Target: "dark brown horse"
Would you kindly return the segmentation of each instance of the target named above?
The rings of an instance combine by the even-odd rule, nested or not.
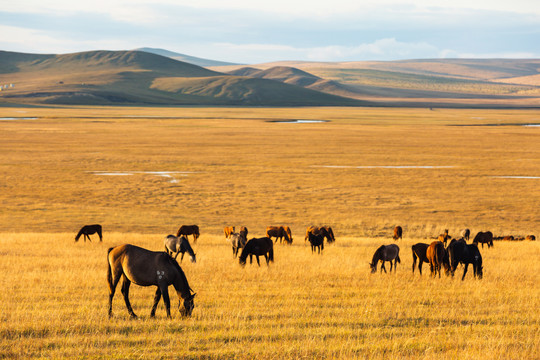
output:
[[[429,261],[426,256],[426,253],[429,246],[429,244],[423,243],[418,243],[412,246],[413,263],[412,268],[413,275],[414,274],[416,263],[418,259],[418,269],[421,275],[422,273],[422,266],[424,262],[429,263]]]
[[[385,274],[387,272],[384,265],[385,260],[390,262],[390,272],[392,271],[392,267],[394,264],[394,273],[397,268],[397,263],[401,263],[399,256],[399,247],[393,243],[389,245],[383,245],[378,248],[375,252],[373,256],[372,261],[370,264],[372,274],[376,272],[377,263],[381,261],[381,274],[384,269]]]
[[[266,236],[269,238],[275,237],[276,238],[275,242],[280,241],[280,244],[282,241],[284,237],[286,243],[291,244],[292,244],[292,239],[289,234],[290,232],[290,228],[288,233],[284,226],[268,226],[266,230]]]
[[[241,226],[239,233],[240,235],[244,237],[244,240],[245,238],[247,242],[248,231],[247,227],[243,226]]]
[[[186,236],[177,237],[173,235],[168,235],[164,240],[165,248],[167,253],[171,256],[175,253],[174,259],[176,260],[178,254],[182,253],[181,259],[181,263],[186,252],[188,252],[191,257],[191,260],[194,264],[196,261],[196,255],[193,250]]]
[[[527,235],[525,239],[531,241],[535,241],[536,239],[535,235]]]
[[[193,235],[194,240],[195,244],[200,235],[199,228],[197,225],[182,225],[179,229],[176,235],[178,237],[182,236],[183,235],[187,237],[189,235]]]
[[[256,256],[257,263],[260,267],[259,256],[264,256],[268,266],[270,261],[274,262],[273,241],[268,237],[264,237],[262,238],[254,238],[248,241],[244,247],[240,256],[239,261],[240,265],[245,266],[248,254],[250,257],[250,265],[252,262],[252,255]]]
[[[117,285],[121,278],[123,279],[121,291],[124,297],[127,309],[132,318],[137,318],[132,308],[129,299],[129,290],[131,282],[141,286],[157,286],[153,305],[150,316],[154,317],[158,303],[162,296],[166,309],[167,317],[171,318],[170,311],[170,302],[168,290],[168,285],[173,285],[179,297],[183,299],[184,303],[184,310],[180,310],[180,302],[179,307],[180,313],[185,316],[190,316],[194,307],[194,296],[183,271],[179,265],[174,259],[164,252],[157,252],[151,251],[129,244],[125,244],[113,248],[109,248],[107,257],[108,261],[108,266],[107,275],[109,290],[109,316],[112,316],[112,303]]]
[[[335,242],[335,237],[332,228],[329,226],[320,226],[322,227],[314,226],[309,226],[306,230],[305,240],[306,242],[309,238],[309,234],[317,235],[321,235],[330,243]]]
[[[475,244],[482,243],[482,249],[485,242],[488,246],[488,248],[493,246],[493,234],[489,231],[485,232],[478,232],[474,239],[473,240],[473,244]]]
[[[318,253],[321,254],[321,251],[324,250],[324,237],[321,235],[315,235],[311,233],[307,236],[309,237],[308,239],[311,245],[311,249],[313,254],[317,248],[318,249]]]
[[[85,242],[88,237],[89,242],[91,240],[89,235],[97,233],[100,239],[100,243],[102,240],[102,226],[98,224],[94,224],[92,225],[86,225],[81,228],[75,238],[76,243],[79,239],[81,235],[84,235],[84,240]]]
[[[229,238],[231,234],[235,232],[235,227],[233,226],[227,226],[225,227],[224,228],[224,233],[226,238]]]
[[[466,229],[461,230],[460,234],[464,240],[465,239],[467,242],[470,238],[470,230],[468,228],[464,228]]]
[[[445,249],[444,244],[440,241],[433,241],[429,246],[426,252],[426,256],[428,260],[430,265],[431,275],[433,278],[438,273],[440,278],[441,269],[444,265],[445,272],[447,276],[449,274],[450,268],[447,251]]]
[[[402,239],[402,237],[403,231],[401,226],[396,226],[393,231],[393,239],[397,241],[398,239]]]
[[[451,274],[453,277],[459,263],[465,264],[462,280],[464,280],[469,264],[473,265],[474,276],[482,280],[483,274],[482,257],[476,244],[468,244],[464,241],[458,240],[452,240],[449,245],[447,250],[449,255],[450,269]]]

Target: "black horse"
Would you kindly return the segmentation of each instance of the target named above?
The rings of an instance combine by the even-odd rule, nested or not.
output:
[[[75,239],[76,243],[78,241],[81,235],[84,235],[84,240],[85,242],[88,237],[89,242],[91,240],[89,235],[97,233],[100,239],[100,243],[102,240],[102,226],[98,224],[94,224],[92,225],[86,225],[82,227],[76,236]]]
[[[239,258],[239,264],[245,266],[248,254],[250,257],[250,265],[252,262],[252,256],[255,255],[258,264],[260,267],[259,256],[264,256],[268,266],[270,261],[274,262],[273,249],[273,241],[268,237],[261,238],[253,238],[246,243]]]
[[[463,241],[457,240],[452,240],[447,249],[449,254],[450,266],[450,270],[453,277],[459,262],[465,265],[462,280],[464,279],[468,269],[469,264],[473,265],[474,276],[482,280],[483,274],[482,257],[476,244],[467,244]]]
[[[311,249],[313,254],[315,251],[315,249],[318,249],[318,253],[321,254],[321,251],[324,250],[324,236],[320,234],[316,235],[312,233],[308,233],[308,239],[311,245]]]

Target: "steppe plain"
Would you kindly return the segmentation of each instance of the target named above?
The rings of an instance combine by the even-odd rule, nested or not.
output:
[[[489,230],[496,235],[540,235],[540,110],[476,110],[375,108],[59,107],[2,107],[0,123],[0,268],[4,277],[0,301],[0,358],[261,358],[367,358],[534,359],[540,357],[540,286],[538,282],[540,248],[537,242],[496,242],[493,249],[480,248],[484,261],[484,279],[430,278],[427,263],[422,276],[412,273],[411,244],[430,241],[445,229],[455,236],[466,226],[473,232]],[[131,286],[131,301],[141,320],[130,320],[119,291],[114,300],[114,318],[107,317],[106,248],[128,242],[154,250],[163,250],[163,236],[175,232],[181,224],[199,224],[202,236],[194,246],[199,260],[194,264],[185,261],[181,264],[196,295],[193,317],[183,320],[174,308],[171,321],[160,304],[156,320],[149,317],[154,290]],[[294,239],[292,246],[276,245],[273,265],[240,267],[222,233],[224,225],[248,226],[251,236],[263,236],[266,225],[290,225]],[[404,239],[399,241],[401,261],[395,274],[370,274],[368,262],[378,245],[391,243],[391,229],[398,224],[404,228]],[[338,241],[325,247],[323,255],[313,255],[304,242],[305,227],[314,224],[332,225]],[[104,242],[73,242],[80,225],[100,222],[104,228]],[[318,124],[296,120],[326,120]]]

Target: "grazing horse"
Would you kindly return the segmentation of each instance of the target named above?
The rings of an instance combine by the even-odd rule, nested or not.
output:
[[[235,232],[235,227],[233,226],[227,226],[225,227],[224,228],[224,233],[226,238],[229,238],[231,234]]]
[[[246,244],[247,240],[247,239],[243,234],[239,233],[232,233],[229,237],[228,239],[231,243],[232,245],[233,257],[236,258],[239,250],[240,248],[244,248]]]
[[[322,235],[324,239],[325,237],[327,240],[327,242],[332,243],[330,242],[335,242],[335,237],[332,228],[329,226],[324,226],[320,227],[316,226],[309,226],[306,230],[305,240],[306,242],[309,238],[309,234],[318,235]]]
[[[474,239],[473,240],[473,244],[476,244],[481,243],[483,248],[484,243],[487,243],[488,247],[493,247],[493,234],[489,231],[485,232],[478,232]]]
[[[392,270],[392,266],[394,266],[394,273],[397,268],[397,263],[401,263],[399,256],[399,247],[393,243],[389,245],[383,245],[378,248],[375,252],[373,256],[372,261],[370,264],[372,274],[376,272],[377,263],[380,261],[381,263],[381,274],[383,270],[387,273],[384,264],[385,260],[390,262],[390,273]],[[391,262],[394,261],[394,264]]]
[[[426,252],[426,256],[430,264],[431,276],[435,277],[438,271],[439,277],[440,278],[441,269],[444,265],[446,275],[448,275],[450,268],[449,262],[448,255],[443,243],[440,241],[433,241],[429,246]]]
[[[75,238],[76,243],[79,239],[81,235],[84,235],[84,240],[86,243],[86,238],[87,240],[87,237],[90,242],[91,240],[89,235],[97,233],[100,239],[100,243],[102,240],[102,226],[98,224],[93,224],[95,225],[86,225],[81,228]]]
[[[533,241],[537,240],[536,239],[535,235],[527,235],[526,238],[526,240]]]
[[[468,228],[464,228],[466,229],[461,230],[460,234],[462,238],[464,238],[467,242],[470,238],[470,230]]]
[[[468,269],[469,264],[473,264],[474,277],[477,278],[482,279],[483,274],[482,257],[476,244],[467,244],[463,241],[452,240],[448,247],[449,258],[451,275],[454,276],[455,271],[459,263],[465,264],[462,280],[464,279]]]
[[[193,235],[194,240],[195,244],[200,235],[199,228],[197,225],[182,225],[179,229],[176,235],[178,237],[182,235],[188,236],[189,235]]]
[[[443,242],[443,243],[446,248],[447,242],[447,240],[451,239],[451,236],[449,236],[448,231],[448,229],[446,229],[444,233],[439,235],[438,237],[438,241]]]
[[[243,249],[239,258],[240,265],[245,266],[248,254],[250,257],[250,265],[252,262],[252,256],[255,255],[258,264],[260,267],[259,256],[264,256],[268,266],[270,261],[274,262],[273,241],[268,237],[261,238],[253,238],[247,242]]]
[[[193,250],[186,236],[177,237],[173,235],[168,235],[164,240],[165,248],[167,253],[171,256],[175,253],[174,259],[176,259],[179,253],[182,253],[181,262],[182,262],[185,252],[189,253],[191,257],[191,260],[194,264],[196,261],[196,255]]]
[[[154,252],[129,244],[125,244],[113,248],[109,248],[107,256],[108,262],[107,276],[109,291],[109,317],[112,316],[112,302],[118,282],[123,279],[121,291],[128,311],[132,318],[137,317],[132,308],[129,299],[129,290],[131,282],[141,286],[157,286],[153,305],[150,316],[154,317],[158,303],[162,296],[166,309],[167,317],[171,318],[170,309],[170,300],[168,290],[168,285],[173,285],[179,297],[183,299],[184,310],[179,309],[180,313],[184,316],[190,316],[194,307],[194,296],[183,271],[177,262],[164,252]]]
[[[318,249],[318,253],[321,254],[321,251],[324,250],[324,237],[321,235],[315,235],[310,233],[309,235],[309,239],[308,239],[311,245],[312,254],[313,253],[314,253],[316,248]]]
[[[429,261],[426,256],[426,253],[429,246],[429,244],[423,243],[418,243],[412,246],[413,263],[412,268],[413,274],[414,274],[416,263],[418,258],[418,268],[421,275],[422,273],[422,266],[424,262],[429,263]]]
[[[393,239],[397,241],[398,239],[402,239],[402,237],[403,231],[401,226],[396,226],[393,231]]]
[[[285,242],[289,244],[292,244],[292,239],[289,234],[290,234],[290,228],[288,233],[284,226],[268,226],[266,230],[266,236],[269,238],[275,237],[276,238],[275,242],[280,241],[280,243],[282,242],[283,238],[285,238]]]

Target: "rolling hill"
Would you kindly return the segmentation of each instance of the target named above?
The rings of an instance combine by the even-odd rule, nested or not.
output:
[[[143,48],[134,49],[137,51],[141,51],[163,56],[171,58],[176,60],[193,64],[199,66],[203,67],[218,66],[234,66],[239,64],[208,59],[200,58],[178,53],[162,49],[145,47]]]
[[[139,51],[96,51],[59,55],[24,54],[0,51],[0,84],[15,84],[13,88],[0,92],[0,103],[101,105],[116,104],[193,105],[249,105],[296,106],[319,105],[325,106],[362,105],[359,101],[267,79],[257,79],[220,73],[195,65],[151,53]]]

